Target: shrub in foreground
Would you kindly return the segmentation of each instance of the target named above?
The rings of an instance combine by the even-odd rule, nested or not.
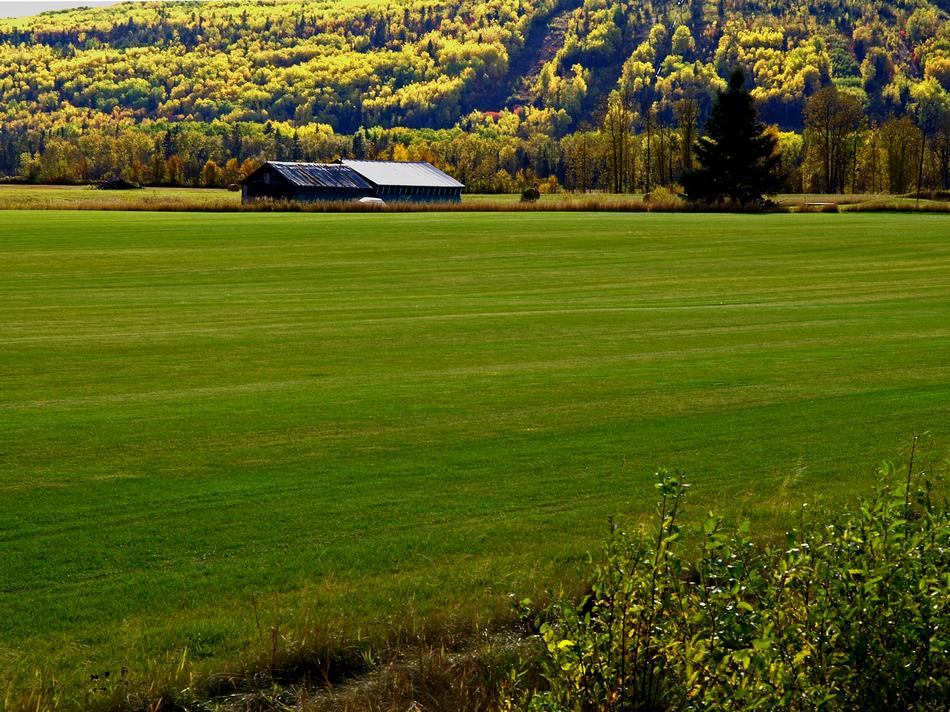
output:
[[[942,710],[950,708],[950,515],[945,503],[937,505],[926,475],[898,477],[888,464],[880,491],[853,511],[833,517],[812,514],[806,508],[783,548],[762,548],[750,536],[747,525],[727,528],[721,519],[710,516],[699,533],[698,554],[684,557],[683,535],[677,517],[686,489],[680,477],[666,475],[659,485],[659,511],[655,533],[629,532],[614,525],[593,573],[589,593],[577,601],[562,598],[541,611],[534,620],[543,643],[541,666],[550,688],[511,705],[532,711],[657,710]]]

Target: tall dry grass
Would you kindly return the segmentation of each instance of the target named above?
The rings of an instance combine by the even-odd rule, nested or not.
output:
[[[843,212],[873,212],[930,213],[950,213],[950,201],[931,201],[923,199],[918,203],[915,199],[893,199],[889,200],[876,200],[841,207]]]
[[[306,203],[291,201],[258,201],[243,205],[226,200],[157,199],[153,197],[117,201],[92,197],[81,202],[61,200],[54,198],[25,205],[14,197],[0,196],[0,210],[76,210],[99,211],[213,212],[244,213],[272,212],[327,213],[515,212],[762,212],[761,206],[712,206],[689,203],[678,198],[645,201],[632,199],[623,201],[595,196],[577,198],[571,197],[555,202],[527,202],[482,200],[456,203],[429,203],[395,202],[384,204],[349,202],[328,202]]]
[[[0,695],[2,712],[194,712],[212,710],[223,712],[259,712],[278,710],[301,712],[402,712],[406,710],[491,712],[501,709],[502,701],[520,690],[543,688],[544,683],[531,661],[538,659],[537,640],[511,612],[482,621],[466,617],[429,616],[423,619],[410,614],[399,625],[372,636],[353,635],[327,625],[305,626],[295,630],[283,630],[276,626],[263,630],[257,652],[233,670],[209,675],[198,673],[184,650],[177,666],[156,667],[137,677],[124,672],[90,680],[86,690],[67,694],[54,679],[39,681],[30,690]]]
[[[487,201],[452,203],[388,203],[384,205],[353,202],[329,202],[303,203],[291,201],[261,201],[240,205],[227,201],[213,201],[189,202],[178,200],[131,200],[120,202],[92,199],[80,203],[52,200],[25,206],[14,200],[0,199],[0,210],[74,210],[97,211],[216,212],[235,213],[239,212],[354,213],[486,212],[684,212],[698,209],[683,202],[623,202],[593,199],[569,200],[545,203],[527,203],[508,201]]]
[[[353,710],[380,712],[401,712],[412,709],[451,712],[462,710],[489,712],[500,709],[503,698],[529,684],[533,689],[544,684],[529,662],[540,652],[533,649],[537,642],[512,610],[481,620],[465,616],[431,615],[421,618],[410,612],[398,626],[384,630],[379,637],[355,637],[325,626],[307,626],[298,634],[278,634],[273,630],[260,655],[235,674],[214,676],[203,686],[195,686],[195,702],[212,702],[218,709],[248,712],[289,708],[301,712],[345,712]]]
[[[83,192],[78,200],[75,189],[66,195],[11,190],[0,192],[0,210],[55,210],[199,212],[398,213],[438,212],[715,212],[828,212],[830,208],[816,208],[818,203],[834,203],[841,212],[852,211],[949,212],[950,204],[943,192],[922,195],[919,204],[914,196],[849,195],[825,196],[781,196],[776,204],[755,204],[740,206],[689,203],[672,192],[657,191],[647,196],[621,196],[610,194],[567,194],[555,200],[520,202],[508,196],[496,198],[477,196],[459,203],[429,203],[395,202],[384,204],[349,202],[332,202],[310,203],[262,200],[242,205],[233,194],[217,196],[180,194],[172,195],[151,194],[139,195],[123,194],[119,200],[113,195],[100,195],[98,191]]]

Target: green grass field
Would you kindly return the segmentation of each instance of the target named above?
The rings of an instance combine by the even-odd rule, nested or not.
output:
[[[364,630],[435,610],[468,615],[503,607],[509,591],[519,595],[576,575],[576,563],[603,535],[608,514],[644,516],[653,504],[653,472],[663,466],[686,470],[693,485],[690,510],[698,519],[708,508],[751,519],[759,532],[779,533],[803,498],[840,502],[870,490],[878,461],[901,456],[914,432],[931,430],[942,454],[950,439],[950,223],[945,216],[882,215],[434,214],[366,215],[43,212],[0,213],[0,685],[28,686],[36,669],[56,673],[63,684],[81,689],[91,674],[128,666],[133,676],[186,655],[202,669],[221,668],[260,649],[271,625],[327,620]]]

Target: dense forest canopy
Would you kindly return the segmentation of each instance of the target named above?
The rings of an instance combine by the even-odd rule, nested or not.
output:
[[[416,0],[256,1],[212,0],[208,2],[129,3],[0,21],[0,172],[40,180],[89,180],[120,172],[148,182],[226,182],[240,177],[243,165],[267,158],[329,159],[344,154],[435,160],[486,189],[504,189],[505,176],[549,177],[582,189],[606,185],[627,189],[672,181],[689,161],[687,146],[734,67],[744,68],[762,121],[776,125],[789,169],[799,183],[809,149],[802,136],[809,99],[830,88],[860,108],[859,133],[909,115],[914,129],[931,135],[930,183],[941,183],[940,129],[950,111],[950,26],[947,0],[811,0]],[[648,153],[636,166],[611,165],[603,146],[616,104],[622,103],[632,142],[647,133]],[[857,156],[869,135],[853,143],[850,188],[857,189]],[[578,169],[577,153],[601,156]]]

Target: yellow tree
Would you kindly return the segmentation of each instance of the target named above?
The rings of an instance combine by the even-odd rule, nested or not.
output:
[[[609,147],[608,160],[608,166],[612,193],[623,193],[627,187],[625,167],[628,161],[629,139],[632,128],[633,113],[630,109],[626,88],[613,92],[609,98],[607,111],[603,121],[603,130],[607,138]]]
[[[889,193],[898,194],[907,192],[915,182],[923,138],[922,132],[907,115],[900,118],[891,117],[882,125],[879,132],[881,145],[886,159]]]
[[[217,163],[213,160],[209,159],[202,168],[201,177],[202,184],[207,187],[219,187],[221,184],[221,170]]]
[[[813,152],[820,167],[820,188],[829,193],[843,192],[848,169],[854,157],[855,142],[864,114],[860,102],[853,96],[834,87],[826,87],[815,93],[807,102],[805,111],[806,139],[809,151]]]

